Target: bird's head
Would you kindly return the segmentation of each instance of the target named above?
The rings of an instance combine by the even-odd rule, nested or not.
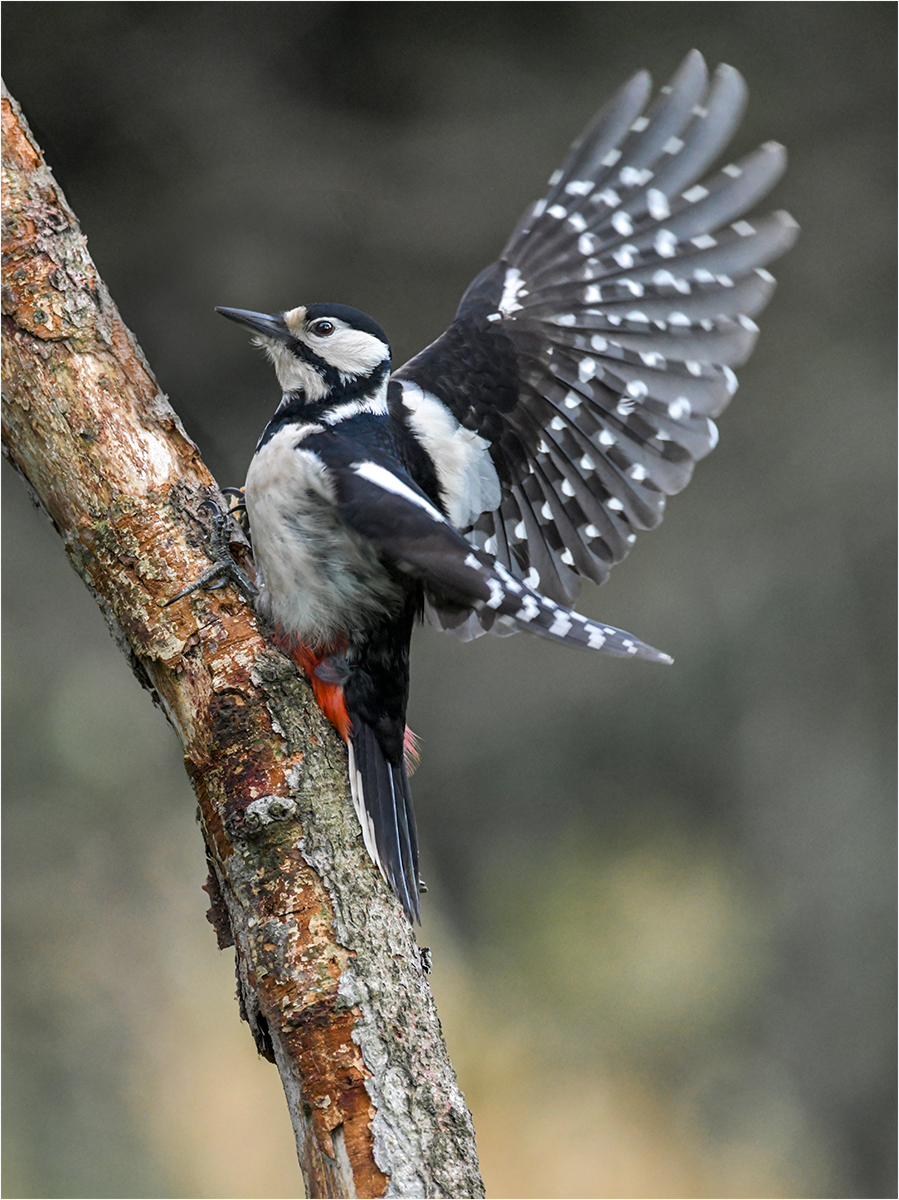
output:
[[[389,373],[391,353],[386,336],[378,324],[361,312],[343,305],[320,303],[296,308],[272,315],[223,307],[215,309],[221,314],[256,331],[259,336],[255,339],[272,361],[285,396],[294,396],[301,391],[306,402],[315,402],[351,393],[363,394],[381,386]]]

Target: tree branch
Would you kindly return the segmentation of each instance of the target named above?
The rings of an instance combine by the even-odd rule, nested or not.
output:
[[[69,559],[98,602],[119,646],[182,740],[186,768],[195,788],[210,867],[211,917],[222,947],[235,944],[242,1012],[261,1052],[279,1065],[309,1197],[482,1197],[472,1125],[450,1063],[416,943],[398,905],[365,854],[348,793],[345,750],[291,662],[262,639],[253,615],[233,589],[197,593],[165,610],[159,606],[205,567],[203,502],[219,491],[155,380],[95,270],[83,236],[14,101],[3,91],[3,235],[4,451],[62,538]]]

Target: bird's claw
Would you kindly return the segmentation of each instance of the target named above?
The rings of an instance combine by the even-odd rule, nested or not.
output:
[[[243,506],[241,500],[225,513],[217,502],[210,498],[205,498],[198,507],[207,511],[212,515],[209,555],[212,560],[211,565],[205,569],[197,579],[182,589],[178,594],[166,601],[160,601],[160,607],[167,608],[197,590],[219,590],[231,582],[251,605],[258,594],[258,589],[231,555],[229,531],[232,511]],[[238,494],[242,496],[242,489],[226,488],[222,491],[229,495]]]

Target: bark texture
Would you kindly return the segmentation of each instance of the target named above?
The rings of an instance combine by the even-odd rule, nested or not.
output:
[[[114,637],[177,732],[195,790],[210,866],[210,917],[222,946],[235,945],[242,1010],[261,1052],[279,1065],[309,1196],[482,1197],[472,1124],[451,1068],[417,945],[400,909],[366,856],[348,794],[345,750],[291,662],[262,638],[252,612],[234,590],[196,593],[166,610],[159,606],[206,567],[203,501],[219,493],[96,273],[82,234],[14,102],[3,92],[3,449],[60,535],[72,564],[97,600]]]

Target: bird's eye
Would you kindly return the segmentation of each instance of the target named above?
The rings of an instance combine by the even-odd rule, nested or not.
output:
[[[334,333],[336,328],[332,322],[328,320],[322,319],[314,322],[311,326],[311,332],[320,337],[327,337]]]

